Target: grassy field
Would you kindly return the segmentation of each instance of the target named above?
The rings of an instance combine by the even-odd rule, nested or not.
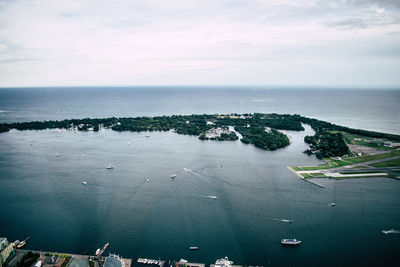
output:
[[[371,155],[366,156],[356,157],[343,158],[343,160],[347,161],[354,164],[366,162],[375,160],[379,160],[396,156],[400,156],[400,150],[396,150],[391,152],[381,154]],[[348,163],[347,165],[349,165]]]
[[[368,167],[365,166],[355,166],[350,169],[364,169]]]
[[[370,166],[377,167],[400,167],[400,159],[393,159],[395,160],[391,160],[377,163],[373,164],[370,164]]]
[[[342,132],[343,135],[345,139],[346,143],[353,145],[367,146],[387,151],[393,150],[394,148],[384,146],[384,142],[390,141],[392,141],[384,138],[378,140],[375,138],[369,137],[353,134],[346,132]]]
[[[320,178],[325,177],[323,178],[328,177],[322,173],[301,173],[303,174],[299,174],[304,178],[306,179],[311,178]]]
[[[367,162],[375,160],[379,160],[397,156],[400,156],[400,150],[397,150],[393,151],[381,154],[372,155],[357,157],[344,157],[340,160],[330,158],[328,159],[324,159],[327,163],[327,164],[315,166],[293,166],[292,169],[296,171],[300,171],[319,170],[329,169],[337,167],[346,166],[354,164]]]

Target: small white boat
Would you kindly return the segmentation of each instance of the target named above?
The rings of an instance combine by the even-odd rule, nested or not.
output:
[[[101,251],[100,248],[98,248],[95,253],[96,256],[98,256]]]
[[[295,239],[282,239],[281,242],[282,245],[286,245],[295,246],[300,244],[301,242],[301,241],[294,238]]]
[[[87,185],[87,182],[85,181],[82,182],[83,185]]]
[[[333,206],[331,207],[336,206],[336,203],[333,202],[329,204],[329,206]]]
[[[200,248],[196,246],[190,246],[189,249],[192,250],[197,250]]]
[[[146,182],[150,181],[150,178],[148,178],[144,181]]]
[[[177,175],[178,174],[175,173],[171,174],[171,178],[175,178]]]
[[[386,235],[387,234],[400,234],[400,230],[391,229],[389,230],[382,230],[381,233]]]
[[[150,137],[150,135],[148,134],[146,134],[146,137]]]
[[[288,219],[281,219],[281,222],[289,223],[293,223],[295,221]]]
[[[110,165],[105,168],[107,169],[114,169],[114,166]]]
[[[57,152],[56,157],[60,157],[62,155],[58,153]]]
[[[210,195],[208,196],[204,196],[211,199],[218,199],[218,197],[216,196]]]

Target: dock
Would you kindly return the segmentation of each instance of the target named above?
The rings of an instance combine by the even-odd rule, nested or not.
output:
[[[105,251],[108,247],[109,245],[109,243],[106,243],[102,249],[100,251],[98,255],[97,253],[97,258],[101,257],[101,256]]]
[[[317,183],[305,178],[298,173],[298,172],[294,170],[290,167],[287,167],[288,169],[296,175],[302,180],[310,183],[321,188],[326,188],[322,185]]]

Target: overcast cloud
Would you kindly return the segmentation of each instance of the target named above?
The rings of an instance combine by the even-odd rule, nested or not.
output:
[[[0,86],[101,85],[311,85],[338,86],[400,86],[400,1],[378,0],[319,1],[305,0],[258,1],[254,0],[234,1],[202,0],[198,1],[158,1],[152,0],[140,1],[122,0],[114,1],[68,0],[64,1],[48,0],[14,1],[0,0]]]

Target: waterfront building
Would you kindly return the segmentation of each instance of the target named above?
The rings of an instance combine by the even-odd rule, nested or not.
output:
[[[65,258],[52,254],[54,255],[46,255],[42,256],[43,261],[42,262],[42,267],[61,267],[63,264],[65,260]]]

